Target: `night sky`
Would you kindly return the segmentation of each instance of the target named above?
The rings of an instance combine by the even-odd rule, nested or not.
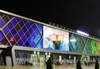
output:
[[[85,32],[88,33],[93,36],[98,37],[100,38],[100,1],[92,0],[79,0],[81,1],[77,0],[78,1],[74,0],[61,0],[57,1],[53,0],[52,2],[52,0],[48,1],[49,0],[45,1],[42,0],[38,1],[33,0],[33,1],[28,0],[18,1],[14,0],[13,2],[1,2],[0,7],[0,9],[14,13],[20,15],[33,19],[43,22],[47,23],[52,22],[56,23],[57,24],[61,24],[59,25],[65,26],[72,29],[76,30],[80,30]]]

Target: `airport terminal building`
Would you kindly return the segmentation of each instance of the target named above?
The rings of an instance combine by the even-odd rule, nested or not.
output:
[[[95,38],[93,37],[87,36],[81,33],[82,34],[80,34],[73,30],[65,27],[63,27],[53,23],[54,24],[48,24],[38,21],[31,19],[18,15],[11,13],[6,11],[0,10],[0,65],[13,65],[11,66],[19,65],[23,64],[25,61],[29,61],[30,60],[34,65],[37,64],[45,64],[45,63],[50,55],[53,59],[54,62],[59,61],[64,61],[65,65],[67,61],[72,61],[74,64],[76,60],[79,56],[84,61],[90,60],[94,61],[95,58],[98,58],[99,60],[100,52],[100,39]]]

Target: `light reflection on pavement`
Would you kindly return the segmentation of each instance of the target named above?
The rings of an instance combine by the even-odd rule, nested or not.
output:
[[[15,67],[9,66],[0,66],[0,69],[46,69],[46,66],[44,65],[39,65],[29,66],[25,66],[20,65],[16,66],[13,66]],[[54,68],[52,69],[76,69],[76,67],[71,65],[54,65]],[[94,69],[94,65],[90,66],[82,66],[82,69]]]

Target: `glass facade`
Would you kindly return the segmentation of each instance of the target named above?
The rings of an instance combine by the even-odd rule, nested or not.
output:
[[[6,45],[10,45],[11,43],[12,47],[14,45],[20,46],[33,47],[41,48],[43,44],[42,45],[43,41],[42,43],[43,39],[42,41],[43,31],[43,27],[42,29],[43,25],[33,22],[22,19],[15,17],[7,15],[0,13],[0,28],[2,29],[0,33],[0,40],[1,44]]]
[[[100,42],[95,40],[84,37],[78,35],[72,34],[70,32],[70,36],[69,39],[70,37],[69,42],[70,47],[69,45],[70,48],[70,51],[73,52],[87,53],[92,54],[100,54]]]
[[[0,43],[1,45],[14,46],[14,45],[19,46],[28,47],[39,48],[46,49],[57,50],[64,51],[77,52],[81,53],[98,54],[99,56],[100,52],[100,42],[95,40],[84,37],[78,35],[63,31],[56,29],[50,27],[44,26],[41,24],[34,22],[33,22],[23,19],[9,15],[1,13],[0,14],[0,29],[1,27],[0,34]]]

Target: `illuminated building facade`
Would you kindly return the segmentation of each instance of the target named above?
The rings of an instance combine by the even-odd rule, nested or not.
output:
[[[14,14],[1,10],[0,11],[0,44],[1,46],[12,47],[12,65],[16,65],[16,61],[18,61],[20,65],[20,63],[18,58],[20,58],[18,54],[19,52],[26,51],[31,51],[31,53],[29,55],[38,57],[37,55],[31,55],[35,53],[35,54],[49,55],[53,53],[67,54],[80,55],[84,54],[82,55],[98,56],[99,58],[100,52],[100,40],[98,39],[93,38],[88,36],[81,35],[75,32],[72,32],[66,29],[59,28],[45,23],[34,20],[21,16]],[[36,59],[36,64],[42,61],[40,61],[40,60],[44,60],[45,56],[40,56],[38,62],[38,59]],[[27,54],[24,54],[22,58],[26,57]],[[32,57],[28,57],[31,58],[32,60]],[[32,53],[33,51],[34,53]],[[61,60],[60,58],[59,60]],[[42,52],[44,53],[41,53]],[[35,62],[34,63],[35,65]]]

